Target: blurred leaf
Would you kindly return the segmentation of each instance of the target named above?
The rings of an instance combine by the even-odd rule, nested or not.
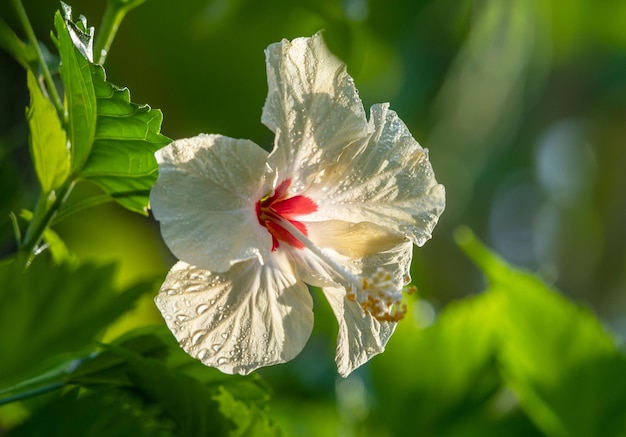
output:
[[[406,419],[410,418],[412,430],[421,435],[462,435],[469,426],[476,430],[476,435],[485,435],[487,430],[503,412],[489,411],[494,396],[501,387],[501,381],[496,368],[496,357],[498,341],[494,323],[501,305],[496,295],[483,294],[448,306],[433,325],[425,329],[420,329],[409,319],[401,322],[385,353],[378,357],[373,372],[381,407],[381,414],[399,436],[406,428]]]
[[[491,285],[489,294],[502,296],[503,302],[499,330],[503,344],[501,353],[502,369],[505,379],[518,396],[523,407],[536,424],[548,435],[564,436],[622,435],[626,430],[626,360],[616,349],[614,342],[591,313],[574,305],[530,274],[514,270],[484,247],[468,229],[462,229],[456,234],[459,244],[486,275]]]
[[[69,175],[70,169],[70,156],[68,151],[66,134],[62,127],[55,108],[51,101],[44,97],[36,79],[32,72],[27,70],[27,82],[31,97],[30,106],[27,110],[27,118],[30,130],[30,149],[35,169],[43,191],[47,193],[60,187],[65,181]]]
[[[171,432],[171,424],[159,420],[154,410],[144,408],[140,401],[119,391],[107,390],[92,392],[82,396],[78,396],[79,389],[73,389],[36,411],[26,422],[10,431],[6,435],[12,437],[45,435],[51,437],[78,437],[87,436],[94,437],[125,436],[171,436],[176,435]]]
[[[114,265],[102,266],[88,265],[76,266],[64,264],[52,267],[39,257],[25,273],[14,263],[0,265],[0,332],[4,333],[1,338],[0,383],[14,382],[19,376],[28,377],[39,371],[47,370],[59,362],[59,354],[75,352],[91,343],[94,339],[107,325],[132,306],[137,298],[152,287],[152,283],[141,283],[118,295],[113,283],[115,269]]]
[[[147,105],[136,105],[130,101],[130,94],[128,88],[119,88],[106,81],[104,69],[96,65],[90,65],[96,93],[98,118],[94,143],[88,162],[81,172],[81,176],[94,182],[123,206],[135,212],[147,214],[149,191],[157,176],[157,166],[154,152],[171,141],[161,134],[162,113],[158,110],[152,109]]]
[[[92,146],[96,129],[96,98],[91,73],[90,62],[75,46],[69,31],[66,21],[58,11],[55,15],[55,26],[57,33],[59,51],[61,59],[60,72],[65,88],[65,99],[68,116],[67,123],[68,136],[71,144],[71,171],[75,172],[81,169],[89,156]]]
[[[0,47],[6,50],[18,62],[27,70],[30,70],[32,65],[36,64],[37,58],[36,52],[33,47],[22,42],[1,16],[0,18]]]
[[[102,345],[101,350],[65,366],[65,372],[51,372],[49,379],[45,375],[28,383],[33,392],[36,388],[81,386],[80,396],[75,392],[39,406],[31,418],[10,435],[35,435],[45,429],[47,435],[101,435],[107,427],[100,428],[100,423],[108,424],[118,418],[109,435],[145,435],[144,430],[180,436],[241,435],[277,435],[278,431],[270,422],[263,408],[268,394],[259,402],[240,397],[237,393],[245,384],[258,388],[257,377],[249,376],[244,377],[225,375],[215,369],[204,366],[184,353],[165,326],[137,328],[108,345]],[[88,409],[99,408],[100,403],[104,409],[110,404],[117,404],[116,408],[81,415],[70,425],[63,423],[71,419],[68,415]],[[198,377],[190,376],[185,360],[189,363],[198,363],[205,371],[204,375],[194,372]],[[142,420],[146,422],[141,430],[134,429]],[[181,351],[187,359],[177,355]],[[231,384],[231,377],[237,383]]]
[[[237,427],[229,435],[232,437],[238,437],[257,436],[261,437],[270,436],[280,436],[282,433],[279,428],[270,422],[265,414],[255,405],[249,406],[238,400],[224,388],[220,387],[219,393],[213,398],[220,403],[219,411],[226,417],[230,418]]]

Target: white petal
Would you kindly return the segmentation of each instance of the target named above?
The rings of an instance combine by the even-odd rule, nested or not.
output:
[[[393,333],[397,322],[379,321],[368,312],[362,309],[360,305],[347,299],[345,289],[336,287],[323,287],[323,291],[328,300],[339,323],[339,329],[336,353],[336,361],[339,373],[344,377],[375,355],[384,351],[387,342]],[[359,260],[361,277],[373,275],[377,269],[382,268],[392,274],[396,282],[403,284],[408,282],[410,265],[412,253],[412,243],[408,242],[397,246],[388,251],[375,254]]]
[[[254,205],[269,189],[262,183],[267,153],[251,141],[234,139],[217,135],[201,135],[196,137],[176,141],[156,153],[159,169],[159,177],[152,189],[150,197],[152,211],[156,219],[160,221],[162,235],[167,245],[177,258],[190,264],[215,271],[227,271],[233,263],[252,258],[266,259],[271,249],[271,236],[258,222]]]
[[[369,128],[371,136],[367,144],[353,144],[348,147],[331,171],[327,171],[321,182],[304,193],[318,203],[318,211],[307,218],[307,220],[324,220],[333,219],[356,223],[366,221],[406,234],[416,245],[422,245],[427,241],[445,206],[445,188],[436,182],[426,150],[420,147],[396,113],[388,109],[388,103],[372,106]]]
[[[300,352],[308,339],[313,325],[312,300],[305,284],[295,278],[290,265],[284,258],[272,256],[271,261],[262,266],[255,260],[245,261],[234,265],[226,274],[216,274],[179,262],[171,269],[155,301],[170,328],[184,350],[208,366],[215,367],[226,373],[247,374],[258,368],[288,361]]]
[[[320,171],[326,163],[334,161],[346,145],[360,138],[364,138],[367,133],[367,121],[363,107],[352,79],[346,72],[346,66],[331,53],[319,33],[310,38],[303,38],[272,44],[266,49],[266,57],[269,93],[263,109],[262,122],[277,134],[275,148],[268,161],[271,168],[277,171],[279,179],[292,178],[292,190],[296,190],[304,184],[311,175]]]

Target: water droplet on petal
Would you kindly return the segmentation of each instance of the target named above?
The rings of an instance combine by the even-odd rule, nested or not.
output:
[[[223,365],[228,363],[229,361],[229,359],[225,357],[220,357],[219,359],[218,357],[217,364],[219,365]]]
[[[206,358],[209,353],[209,350],[207,349],[202,349],[197,353],[196,358],[202,361],[203,360]]]
[[[192,345],[196,345],[203,340],[204,337],[208,334],[208,330],[205,329],[201,329],[194,332],[191,336],[191,341]]]
[[[211,348],[213,349],[213,351],[217,352],[221,349],[221,345],[217,344],[213,344]]]
[[[196,313],[198,314],[202,314],[206,312],[210,307],[208,304],[201,304],[196,307]]]

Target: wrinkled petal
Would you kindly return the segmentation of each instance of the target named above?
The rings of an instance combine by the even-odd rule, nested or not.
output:
[[[339,374],[345,377],[375,355],[384,351],[385,347],[395,328],[396,322],[378,320],[356,302],[347,299],[345,288],[341,287],[324,287],[322,289],[328,301],[331,306],[339,324],[336,354],[335,358]],[[408,283],[410,264],[412,252],[412,243],[409,242],[398,246],[391,250],[364,258],[360,260],[360,276],[370,276],[379,268],[383,268],[390,272],[396,279],[396,281],[402,284]]]
[[[185,351],[208,366],[215,367],[228,374],[247,374],[258,368],[288,361],[301,351],[310,335],[313,324],[312,299],[305,284],[295,277],[289,263],[284,257],[274,256],[272,262],[261,266],[255,259],[235,264],[227,273],[217,274],[179,262],[171,269],[155,301],[167,324]]]
[[[269,92],[263,109],[262,122],[276,133],[275,147],[269,158],[268,165],[277,172],[278,179],[293,178],[292,191],[302,187],[311,175],[318,172],[325,162],[334,161],[346,145],[360,138],[364,138],[367,133],[367,121],[363,107],[352,79],[346,72],[346,66],[328,50],[319,32],[311,38],[299,38],[292,41],[285,40],[268,46],[266,56]]]
[[[433,229],[445,206],[445,188],[436,182],[426,150],[421,148],[406,126],[386,104],[372,106],[369,127],[370,135],[369,142],[362,144],[354,143],[348,147],[337,162],[325,174],[322,182],[313,186],[303,194],[318,202],[319,209],[306,220],[324,220],[333,219],[356,223],[369,222],[400,232],[407,236],[416,244],[421,246],[430,238]]]
[[[217,135],[201,135],[195,137],[176,141],[156,153],[159,169],[159,178],[151,190],[150,201],[154,216],[160,222],[162,235],[167,245],[177,258],[195,266],[220,272],[226,271],[236,262],[253,258],[266,259],[272,246],[270,233],[258,223],[254,203],[269,189],[262,183],[267,152],[249,140],[239,140]]]
[[[393,322],[379,321],[370,314],[366,312],[356,303],[345,299],[345,290],[341,288],[334,288],[326,287],[322,289],[334,312],[339,324],[339,329],[335,359],[340,376],[346,377],[355,370],[374,356],[383,352],[388,341],[395,329],[397,323]]]

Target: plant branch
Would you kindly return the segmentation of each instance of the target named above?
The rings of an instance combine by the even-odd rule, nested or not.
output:
[[[47,65],[35,34],[29,19],[23,6],[21,0],[11,0],[14,8],[22,25],[28,39],[35,51],[49,94],[61,120],[65,119],[65,111],[63,103],[59,95]]]
[[[125,16],[129,11],[143,3],[146,0],[109,0],[103,17],[97,32],[94,48],[94,63],[103,65],[121,23]]]

